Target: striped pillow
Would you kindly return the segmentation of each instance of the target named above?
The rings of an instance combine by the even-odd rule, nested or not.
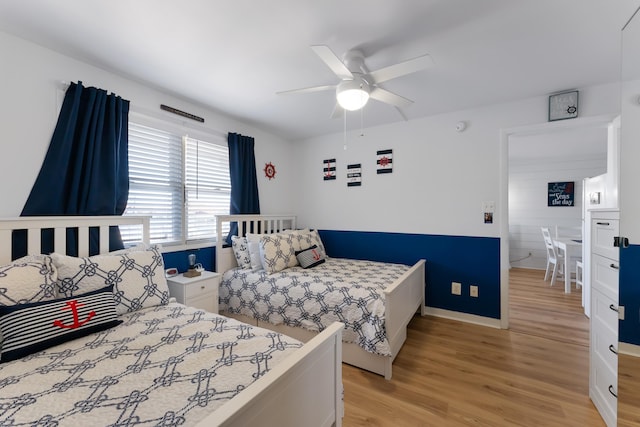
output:
[[[117,316],[113,292],[113,286],[109,286],[83,295],[49,301],[9,306],[0,306],[0,334],[3,338],[2,347],[0,351],[0,363],[12,361],[62,343],[116,326],[123,322]]]
[[[307,249],[300,251],[296,252],[296,257],[299,263],[302,268],[312,268],[316,266],[325,262],[326,257],[322,251],[317,245],[313,245],[313,246]]]

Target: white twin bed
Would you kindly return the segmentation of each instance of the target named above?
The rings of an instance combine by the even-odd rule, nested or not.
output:
[[[343,325],[335,322],[305,344],[293,338],[219,315],[208,313],[170,301],[160,252],[152,247],[107,254],[109,225],[137,224],[143,228],[143,236],[148,240],[148,219],[127,217],[33,217],[0,220],[0,349],[0,425],[111,425],[254,426],[340,426],[343,412],[341,370]],[[55,230],[55,253],[51,256],[32,256],[12,262],[11,246],[13,230],[28,230],[27,245],[29,255],[40,254],[42,228]],[[66,228],[78,228],[78,257],[65,256]],[[100,255],[88,257],[89,227],[98,227],[100,236]]]
[[[416,311],[425,314],[425,260],[420,260],[412,266],[326,257],[323,245],[318,233],[310,230],[296,230],[296,217],[289,215],[226,215],[217,217],[216,271],[223,274],[220,287],[220,309],[225,315],[306,341],[335,321],[345,324],[343,332],[343,362],[383,375],[388,380],[392,375],[392,363],[406,339],[406,327]],[[317,263],[307,268],[298,265],[291,253],[299,253],[312,246]],[[227,245],[227,233],[233,223],[237,224],[233,245]]]

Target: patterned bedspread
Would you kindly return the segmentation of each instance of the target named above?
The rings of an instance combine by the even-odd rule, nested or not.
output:
[[[357,344],[368,352],[387,356],[391,354],[385,328],[385,298],[383,290],[411,267],[404,265],[335,258],[329,258],[326,262],[310,269],[294,267],[269,275],[264,271],[254,272],[250,270],[232,269],[224,274],[220,287],[220,309],[232,313],[245,315],[266,322],[304,328],[314,331],[320,331],[335,321],[344,322],[343,341]]]
[[[184,426],[193,425],[254,382],[302,344],[297,341],[264,329],[252,327],[228,318],[175,304],[150,308],[122,316],[125,322],[117,327],[63,344],[13,362],[0,364],[0,426],[131,426]]]

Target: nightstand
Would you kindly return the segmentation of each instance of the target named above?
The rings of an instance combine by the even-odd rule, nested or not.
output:
[[[218,273],[203,270],[200,276],[190,278],[182,275],[167,278],[167,282],[171,297],[176,298],[177,302],[213,313],[218,313],[218,293],[220,277]]]

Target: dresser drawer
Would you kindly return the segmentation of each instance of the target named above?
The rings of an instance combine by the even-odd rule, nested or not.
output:
[[[614,301],[617,305],[619,290],[619,261],[594,254],[591,259],[591,279],[592,289],[597,290],[601,292]]]
[[[590,371],[590,396],[608,427],[615,427],[617,418],[617,384],[617,372],[613,371],[599,356],[592,353],[591,367]]]
[[[591,324],[591,352],[597,354],[601,360],[609,366],[612,371],[617,371],[618,361],[617,348],[618,350],[618,322],[617,315],[611,316],[608,312],[616,313],[609,309],[610,300],[603,298],[599,301],[597,313],[592,311]],[[599,296],[594,295],[594,301],[598,301]]]
[[[218,288],[218,280],[205,279],[185,286],[185,297],[188,299],[197,298],[204,295],[209,294],[213,292],[217,294]]]
[[[592,222],[591,238],[592,244],[592,252],[615,260],[619,260],[619,248],[614,246],[614,239],[619,233],[619,219],[614,219],[594,218]]]

